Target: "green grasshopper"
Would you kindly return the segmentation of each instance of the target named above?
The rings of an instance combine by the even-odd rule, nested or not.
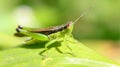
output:
[[[64,42],[67,40],[65,40],[68,36],[72,36],[72,32],[75,22],[77,22],[81,17],[85,15],[86,12],[85,12],[77,18],[74,22],[69,22],[65,24],[58,26],[51,27],[45,28],[39,28],[41,29],[37,28],[31,28],[19,26],[16,28],[16,32],[18,33],[15,33],[15,36],[22,37],[26,36],[31,37],[34,39],[42,41],[47,41],[47,43],[45,45],[45,50],[47,53],[48,47],[49,46],[54,43],[57,42],[62,42],[60,41]]]

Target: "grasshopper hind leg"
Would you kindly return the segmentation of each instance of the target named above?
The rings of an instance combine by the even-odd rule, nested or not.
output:
[[[20,25],[19,24],[17,28],[20,29],[22,29],[27,31],[31,31],[36,29],[38,28],[33,28],[25,27]]]

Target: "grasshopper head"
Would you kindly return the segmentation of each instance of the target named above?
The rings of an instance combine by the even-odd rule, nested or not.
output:
[[[73,28],[73,24],[74,25],[72,21],[70,22],[68,22],[67,27],[67,29],[68,33],[72,33]]]

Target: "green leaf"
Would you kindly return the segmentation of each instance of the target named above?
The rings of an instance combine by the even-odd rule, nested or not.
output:
[[[21,46],[9,49],[3,50],[0,51],[0,67],[119,67],[120,65],[117,63],[97,53],[85,46],[81,43],[76,41],[76,40],[72,38],[68,38],[68,42],[67,40],[66,44],[62,42],[55,43],[49,46],[48,49],[47,54],[48,52],[47,56],[45,51],[44,53],[44,47],[45,43],[36,42],[30,45],[31,44],[26,44],[25,46],[25,44]],[[67,44],[72,49],[70,49],[65,45]],[[40,54],[41,52],[42,54],[42,55]]]

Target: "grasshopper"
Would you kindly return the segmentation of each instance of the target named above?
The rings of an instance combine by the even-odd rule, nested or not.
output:
[[[16,29],[16,31],[15,36],[22,37],[26,36],[31,37],[34,39],[41,41],[47,41],[47,43],[45,45],[45,50],[47,53],[48,47],[49,46],[56,42],[62,42],[60,41],[65,42],[66,37],[68,36],[72,36],[72,32],[74,25],[79,19],[85,15],[86,11],[83,13],[82,12],[82,16],[81,14],[74,22],[69,22],[65,24],[57,26],[45,28],[39,28],[41,29],[37,28],[33,28],[23,27],[19,25]],[[71,50],[68,45],[67,45],[70,50]]]

